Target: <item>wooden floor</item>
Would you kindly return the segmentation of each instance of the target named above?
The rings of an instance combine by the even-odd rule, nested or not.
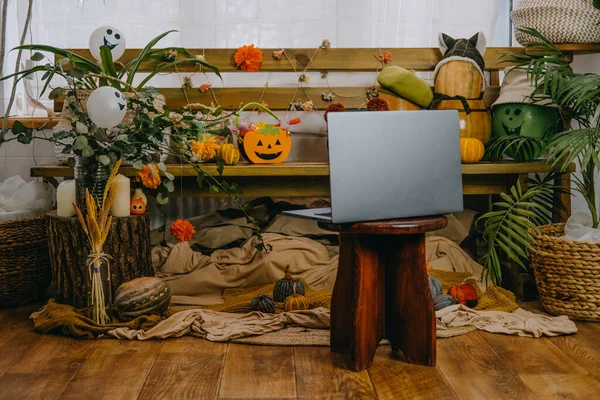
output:
[[[549,399],[553,398],[586,399],[600,398],[600,324],[578,323],[579,332],[575,335],[553,338],[534,339],[475,332],[464,336],[437,340],[438,364],[433,368],[409,365],[390,354],[389,347],[381,347],[371,368],[358,374],[343,369],[345,358],[329,352],[328,348],[304,347],[268,347],[215,343],[189,337],[161,341],[75,340],[53,335],[40,335],[34,332],[27,316],[37,307],[23,307],[15,310],[0,310],[0,399],[216,399],[267,398],[290,399],[326,398],[437,399],[455,398],[464,399]]]

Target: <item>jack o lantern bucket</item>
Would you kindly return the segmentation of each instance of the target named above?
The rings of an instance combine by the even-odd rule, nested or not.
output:
[[[240,133],[239,146],[242,156],[252,163],[260,164],[273,163],[280,163],[286,161],[291,149],[291,135],[288,129],[281,128],[278,124],[271,124],[260,122],[255,125],[251,126],[250,130],[244,131]]]
[[[492,129],[492,123],[489,111],[482,100],[476,100],[470,99],[466,101],[470,109],[469,114],[460,100],[441,100],[435,109],[442,110],[458,110],[459,114],[460,138],[476,138],[485,143],[491,137]]]

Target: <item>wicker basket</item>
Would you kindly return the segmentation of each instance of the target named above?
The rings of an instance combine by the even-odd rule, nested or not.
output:
[[[531,262],[542,304],[549,313],[556,315],[567,315],[575,319],[594,321],[600,320],[600,243],[593,243],[572,241],[561,237],[564,233],[564,224],[551,224],[540,227],[538,232],[531,232],[536,240],[534,247],[537,253],[531,252]]]
[[[46,228],[47,220],[44,215],[32,218],[0,222],[0,308],[13,307],[30,303],[40,298],[51,283],[51,272]]]
[[[518,4],[518,8],[511,12],[511,18],[514,26],[515,38],[519,44],[524,45],[538,40],[521,32],[519,28],[527,27],[536,29],[550,41],[557,44],[564,43],[600,43],[600,10],[593,7],[593,0],[521,0]]]

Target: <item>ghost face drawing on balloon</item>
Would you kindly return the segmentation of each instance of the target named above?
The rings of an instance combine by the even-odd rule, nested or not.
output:
[[[102,26],[93,31],[90,37],[89,43],[89,47],[92,54],[97,60],[101,60],[100,51],[100,46],[105,45],[110,49],[113,60],[119,59],[123,54],[125,50],[125,38],[122,33],[122,32],[115,28],[110,26]]]
[[[90,95],[87,102],[87,108],[88,114],[93,123],[102,128],[111,128],[119,124],[123,119],[127,110],[126,106],[127,104],[126,100],[122,93],[113,87],[108,86],[104,86],[94,90]]]

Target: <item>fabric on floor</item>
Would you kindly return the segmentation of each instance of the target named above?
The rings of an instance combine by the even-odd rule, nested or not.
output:
[[[259,312],[253,312],[242,314],[226,313],[200,309],[193,309],[179,312],[162,321],[149,330],[131,329],[126,327],[118,328],[108,331],[106,335],[121,339],[135,340],[164,339],[174,337],[179,337],[190,334],[212,341],[226,341],[237,338],[263,334],[276,331],[291,325],[315,329],[325,329],[330,327],[329,310],[321,307],[315,309],[287,312],[276,314],[270,314]]]
[[[450,329],[471,326],[487,332],[538,338],[545,336],[553,337],[554,336],[577,333],[576,324],[565,316],[552,317],[541,314],[536,314],[519,308],[515,312],[489,311],[479,311],[471,309],[463,305],[454,305],[436,312],[437,326],[438,332]]]
[[[147,330],[159,323],[161,319],[160,315],[141,316],[131,321],[124,323],[116,323],[104,325],[99,325],[85,316],[82,312],[69,305],[56,303],[54,299],[50,299],[46,305],[42,307],[39,311],[32,313],[30,317],[34,323],[34,331],[41,333],[48,333],[57,332],[70,337],[85,339],[92,339],[115,328],[122,327],[129,329],[136,329]]]

